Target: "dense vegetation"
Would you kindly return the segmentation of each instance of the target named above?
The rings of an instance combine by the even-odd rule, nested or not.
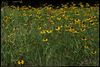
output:
[[[76,7],[75,4],[71,5],[71,7],[67,7],[67,5],[62,5],[62,7],[58,9],[54,9],[50,6],[46,6],[42,8],[36,8],[29,6],[27,7],[23,6],[19,8],[20,7],[10,6],[11,7],[7,6],[1,8],[1,65],[10,65],[21,64],[20,61],[21,59],[22,64],[28,65],[39,66],[85,66],[83,65],[92,66],[98,66],[99,64],[99,7],[91,7],[87,2],[86,7],[90,7],[88,8],[84,8],[84,7],[80,2],[80,6],[82,7]]]

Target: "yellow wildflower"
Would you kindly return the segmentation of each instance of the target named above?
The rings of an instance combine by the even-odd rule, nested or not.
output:
[[[29,6],[27,7],[31,8],[33,7]]]
[[[87,40],[87,38],[83,37],[82,40]]]
[[[81,27],[80,31],[83,32],[87,29],[84,28],[83,30]]]
[[[81,20],[79,19],[75,19],[74,22],[75,20],[75,24],[80,24],[81,22]]]
[[[91,6],[87,3],[86,2],[86,7],[90,7]]]
[[[92,24],[90,25],[95,25],[97,23],[93,22],[89,22]]]
[[[69,30],[69,32],[75,32],[75,29],[72,27],[70,27]]]
[[[65,14],[63,14],[60,16],[64,18],[65,16]]]
[[[43,30],[39,33],[44,34],[47,32],[44,30]]]
[[[46,39],[43,39],[43,42],[47,42],[48,41],[47,37]]]
[[[5,16],[3,19],[4,22],[8,22],[10,20],[8,19],[12,19],[8,16]]]
[[[84,47],[85,48],[89,48],[86,44]]]
[[[79,16],[80,14],[76,12],[75,15]]]
[[[54,30],[58,31],[62,28],[60,27],[58,27]]]
[[[54,31],[50,30],[46,30],[47,33],[52,33]]]
[[[60,11],[64,11],[64,9],[62,8],[60,8]]]
[[[92,19],[94,18],[90,17],[86,19],[86,21],[90,22],[94,21]]]
[[[71,27],[69,25],[65,25],[66,29],[67,28]]]
[[[67,31],[73,33],[80,33],[74,29],[67,29],[64,31]]]
[[[65,29],[65,31],[70,31],[67,29]]]
[[[92,51],[91,54],[96,54],[96,51]]]
[[[37,11],[37,14],[41,14],[41,11]]]
[[[55,16],[51,16],[52,19],[56,17]]]
[[[84,8],[83,7],[85,6],[81,3],[80,2],[80,7]]]
[[[93,18],[96,18],[96,16],[93,16]]]
[[[75,30],[70,28],[69,31],[69,32],[73,32]]]
[[[60,22],[61,18],[62,17],[57,17],[57,21],[58,19]]]
[[[83,28],[87,28],[88,27],[84,24],[81,24],[82,29]]]
[[[24,60],[18,60],[18,62],[16,62],[20,65],[21,63],[23,65],[25,63]]]
[[[79,32],[75,30],[75,31],[72,32],[74,33],[79,33]]]

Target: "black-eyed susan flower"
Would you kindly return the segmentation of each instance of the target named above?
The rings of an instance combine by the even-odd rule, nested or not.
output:
[[[47,42],[49,40],[47,38],[42,40],[43,42]]]
[[[86,28],[88,27],[84,24],[80,24],[80,25],[82,28]]]
[[[71,32],[75,32],[75,29],[72,27],[70,27],[68,31]]]
[[[83,32],[87,29],[84,28],[81,28],[80,31]]]
[[[20,65],[22,65],[26,62],[23,60],[19,60],[16,62]]]
[[[74,22],[75,20],[75,24],[80,24],[81,22],[81,20],[79,19],[75,19]]]
[[[82,24],[85,24],[85,22],[82,22]]]
[[[93,19],[92,19],[90,20],[89,21],[89,22],[93,22]]]
[[[54,31],[52,30],[46,30],[47,33],[52,33]]]
[[[65,28],[70,28],[70,26],[69,25],[65,25]]]
[[[75,15],[79,16],[80,15],[79,12],[75,12]]]
[[[96,54],[96,51],[91,51],[91,54]]]
[[[87,38],[85,37],[83,37],[82,40],[87,40]]]
[[[93,18],[96,18],[96,16],[93,16]]]
[[[92,24],[90,25],[95,25],[97,23],[93,22],[89,22]]]
[[[84,21],[93,22],[94,17],[93,19],[93,17],[90,17],[88,18]]]
[[[58,31],[62,28],[59,26],[54,30]]]

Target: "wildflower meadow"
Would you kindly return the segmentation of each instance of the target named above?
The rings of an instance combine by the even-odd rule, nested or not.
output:
[[[99,64],[99,8],[98,6],[92,7],[94,6],[89,6],[89,4],[84,7],[84,5],[80,4],[80,7],[75,6],[75,4],[74,4],[69,7],[66,5],[62,5],[62,7],[58,8],[52,8],[52,6],[46,6],[42,8],[36,8],[29,6],[28,7],[24,6],[20,7],[10,6],[1,7],[1,65],[23,65],[42,66],[98,66]]]

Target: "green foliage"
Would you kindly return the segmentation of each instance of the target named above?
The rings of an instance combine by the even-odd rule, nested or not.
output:
[[[16,62],[20,59],[22,59],[25,61],[25,65],[42,66],[85,66],[83,65],[92,66],[98,66],[99,62],[99,8],[97,7],[83,8],[73,7],[73,6],[69,8],[67,7],[66,6],[59,9],[54,9],[51,7],[45,6],[45,7],[41,9],[30,7],[32,8],[24,7],[20,7],[22,8],[12,6],[10,7],[6,6],[6,7],[1,8],[1,65],[9,65],[7,64],[13,65],[18,63]]]

